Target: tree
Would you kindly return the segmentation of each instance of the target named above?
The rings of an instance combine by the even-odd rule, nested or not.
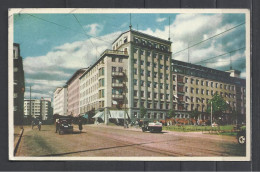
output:
[[[209,100],[209,104],[207,109],[207,113],[211,113],[211,101],[212,103],[212,114],[215,119],[216,120],[217,120],[221,117],[222,117],[224,111],[228,110],[230,107],[222,97],[223,96],[217,95],[219,94],[214,94],[211,100]]]
[[[195,120],[190,119],[189,121],[193,123],[195,126],[196,124],[196,122],[200,113],[197,108],[195,110],[191,111],[190,116],[190,118],[193,118]]]
[[[143,106],[141,107],[140,108],[140,112],[141,118],[144,118],[146,115],[147,111],[148,110],[143,107]]]
[[[170,109],[167,114],[167,118],[173,118],[175,115],[175,111],[172,109]]]

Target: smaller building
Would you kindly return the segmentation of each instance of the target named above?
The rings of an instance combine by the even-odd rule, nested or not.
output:
[[[24,102],[24,117],[28,119],[31,114],[32,119],[33,118],[40,118],[42,120],[48,120],[49,117],[52,116],[52,110],[51,103],[51,99],[47,98],[46,99],[42,98],[40,99],[25,99]]]
[[[71,115],[75,116],[79,115],[79,107],[80,95],[79,91],[80,83],[79,77],[88,69],[84,69],[84,68],[76,71],[72,76],[66,83],[68,86],[68,91],[67,89],[68,95],[68,114]]]
[[[66,115],[64,116],[69,115],[67,109],[67,101],[68,103],[67,98],[68,94],[67,93],[67,85],[63,86],[65,87],[57,87],[55,91],[54,90],[53,106],[54,106],[53,109],[53,113],[55,114],[64,115]]]

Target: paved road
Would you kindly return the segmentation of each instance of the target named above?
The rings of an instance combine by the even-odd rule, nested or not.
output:
[[[68,134],[60,135],[56,133],[54,126],[42,126],[42,131],[38,131],[37,129],[32,130],[30,127],[25,127],[25,132],[18,151],[17,156],[82,156],[80,157],[89,156],[155,156],[159,157],[172,156],[245,156],[245,148],[237,144],[235,137],[227,136],[210,135],[199,133],[193,133],[173,132],[167,131],[160,133],[141,132],[141,129],[137,129],[133,128],[129,129],[125,129],[121,127],[97,125],[84,125],[82,134],[78,132],[78,127],[76,126],[73,134]]]

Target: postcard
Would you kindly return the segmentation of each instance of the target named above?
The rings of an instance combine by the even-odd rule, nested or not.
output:
[[[9,160],[21,161],[36,160],[60,161],[69,160],[149,161],[250,161],[251,153],[251,115],[250,36],[250,12],[246,9],[76,9],[15,9],[9,9],[8,26],[9,30],[8,53],[9,136]]]

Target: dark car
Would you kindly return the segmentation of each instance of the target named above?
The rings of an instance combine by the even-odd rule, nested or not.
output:
[[[237,139],[239,144],[244,145],[246,144],[246,129],[245,128],[241,128],[239,132],[238,130],[237,136]]]
[[[154,132],[161,132],[162,130],[162,123],[158,122],[154,122],[144,121],[142,126],[142,130],[143,132],[147,131]]]
[[[57,127],[59,134],[70,133],[74,132],[73,131],[72,120],[68,118],[60,118],[58,121],[57,125],[58,125]]]

